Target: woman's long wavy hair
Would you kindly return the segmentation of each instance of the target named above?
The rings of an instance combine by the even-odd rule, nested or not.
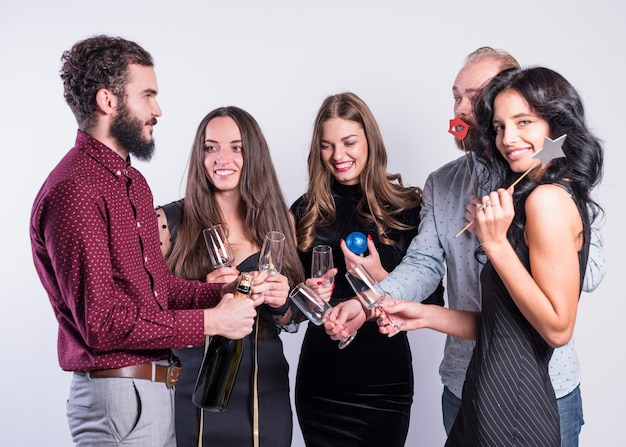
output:
[[[496,136],[493,124],[493,106],[496,96],[505,91],[514,91],[520,94],[527,102],[532,111],[548,123],[550,131],[549,137],[553,140],[567,133],[562,147],[565,157],[553,159],[538,179],[528,176],[516,186],[514,195],[516,216],[509,232],[509,237],[514,247],[524,246],[524,226],[526,219],[524,205],[526,198],[535,187],[541,184],[550,184],[565,180],[569,181],[578,204],[583,204],[581,211],[585,235],[589,234],[591,222],[603,211],[590,195],[591,191],[601,181],[603,166],[603,150],[601,141],[588,127],[581,98],[572,85],[559,73],[544,67],[533,67],[524,69],[511,69],[503,71],[491,80],[481,93],[475,108],[475,114],[481,135],[476,152],[487,164],[492,175],[498,176],[497,181],[506,189],[521,175],[512,171],[506,161],[500,154],[495,144]]]
[[[175,275],[187,278],[203,280],[212,268],[208,259],[207,250],[202,233],[203,229],[216,224],[222,224],[228,229],[214,196],[215,188],[206,174],[204,165],[205,149],[205,131],[208,123],[213,119],[219,117],[229,117],[233,119],[241,131],[244,162],[239,185],[242,211],[245,216],[245,227],[246,237],[260,248],[268,231],[279,231],[286,235],[284,259],[282,272],[289,280],[291,287],[304,280],[304,272],[296,250],[295,237],[291,222],[291,217],[273,165],[268,145],[256,120],[245,110],[232,106],[215,109],[203,118],[197,129],[190,156],[182,219],[175,244],[167,260],[169,267]]]
[[[321,157],[322,125],[331,118],[339,118],[355,122],[363,128],[367,140],[368,152],[367,163],[360,177],[360,185],[363,192],[363,197],[357,206],[357,214],[375,223],[379,240],[385,244],[393,246],[394,242],[386,235],[389,228],[404,230],[411,228],[393,217],[407,209],[421,205],[421,189],[416,187],[405,187],[402,182],[401,175],[387,173],[387,153],[380,130],[372,113],[366,104],[354,93],[346,92],[327,97],[320,108],[315,121],[308,159],[308,186],[306,194],[307,207],[300,219],[297,231],[298,239],[298,248],[302,251],[308,250],[312,245],[316,235],[315,227],[328,225],[335,220],[335,203],[330,189],[335,177],[326,168]]]

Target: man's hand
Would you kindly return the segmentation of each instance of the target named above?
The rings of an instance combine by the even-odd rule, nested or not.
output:
[[[240,339],[251,333],[256,315],[255,302],[251,299],[234,298],[233,293],[225,293],[220,302],[216,307],[204,310],[204,335],[220,335],[232,339]]]

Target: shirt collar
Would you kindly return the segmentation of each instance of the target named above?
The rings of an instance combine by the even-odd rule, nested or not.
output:
[[[76,143],[76,148],[84,152],[118,177],[123,176],[121,175],[127,176],[131,165],[130,157],[127,157],[125,161],[121,156],[108,146],[79,129],[77,132]]]

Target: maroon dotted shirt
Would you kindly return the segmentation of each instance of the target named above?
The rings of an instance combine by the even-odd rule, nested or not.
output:
[[[215,306],[219,301],[221,284],[209,284],[177,278],[171,274],[161,254],[152,194],[143,175],[108,147],[79,130],[76,144],[52,171],[36,197],[32,211],[30,232],[34,264],[51,303],[59,324],[58,353],[61,368],[70,372],[119,367],[168,358],[171,349],[203,345],[203,308]]]

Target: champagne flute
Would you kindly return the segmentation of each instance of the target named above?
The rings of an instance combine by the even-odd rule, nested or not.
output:
[[[312,249],[311,272],[311,278],[319,278],[318,286],[324,288],[332,286],[334,283],[334,275],[330,276],[326,274],[334,268],[332,249],[329,245],[317,245]]]
[[[271,231],[266,234],[262,247],[259,259],[259,270],[266,272],[270,275],[273,275],[279,273],[282,267],[283,255],[284,250],[285,236],[283,233],[276,231]]]
[[[217,269],[223,267],[230,267],[234,262],[234,254],[226,236],[224,228],[219,224],[203,230],[203,233],[207,247],[210,259],[213,269]]]
[[[382,301],[389,296],[382,288],[378,282],[361,263],[346,272],[345,276],[357,296],[364,306],[370,310],[375,309],[379,309],[381,313],[379,318],[386,318],[395,330],[388,336],[393,336],[403,330],[405,324],[400,324],[386,315],[382,310]]]
[[[333,319],[333,307],[327,302],[323,300],[315,290],[304,283],[300,283],[290,292],[289,296],[296,305],[313,324],[319,326],[328,321]],[[342,350],[353,340],[356,335],[356,331],[342,338],[338,346]]]

